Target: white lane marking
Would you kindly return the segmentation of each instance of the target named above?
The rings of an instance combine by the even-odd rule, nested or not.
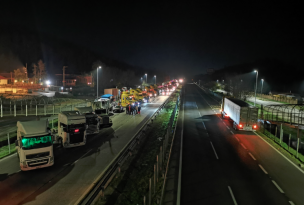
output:
[[[255,157],[249,152],[249,154],[252,158],[252,159],[256,161]]]
[[[239,141],[238,137],[234,137],[237,139],[238,143]]]
[[[281,193],[285,193],[284,192],[277,183],[273,180],[272,181],[273,183]]]
[[[237,205],[237,203],[231,188],[230,187],[229,185],[228,188],[231,195],[232,199],[234,203],[234,205]]]
[[[296,205],[291,201],[288,202],[292,205]]]
[[[1,160],[0,158],[0,162],[1,162],[12,157],[13,156],[17,155],[17,153],[15,153],[11,155],[3,158]]]
[[[227,126],[226,125],[227,129],[231,129]]]
[[[234,134],[231,130],[230,132],[234,135]]]
[[[243,143],[240,143],[243,148],[246,149],[247,149],[244,144],[243,146]]]
[[[279,151],[264,139],[260,135],[255,132],[254,133],[258,136],[265,142],[270,146],[277,152],[282,156],[288,161],[296,168],[301,172],[304,174],[304,171],[296,165],[290,160]]]
[[[214,147],[211,141],[210,143],[211,145],[215,154],[216,158],[219,159]]]
[[[227,126],[225,122],[223,122],[226,126]]]
[[[268,172],[262,167],[263,166],[259,164],[259,166],[265,174],[268,174]]]
[[[202,123],[206,131],[206,127],[203,121]]]
[[[92,149],[91,149],[88,151],[78,159],[72,164],[74,164],[78,162],[78,160],[82,159],[85,155],[89,153]]]

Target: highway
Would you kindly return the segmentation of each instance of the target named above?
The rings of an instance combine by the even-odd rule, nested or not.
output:
[[[131,139],[137,131],[143,124],[168,97],[166,96],[158,96],[154,102],[147,104],[143,107],[140,115],[132,116],[124,113],[116,114],[112,117],[114,125],[110,128],[105,128],[97,135],[88,136],[88,140],[85,146],[67,149],[64,149],[54,146],[55,162],[54,166],[46,168],[25,172],[21,172],[16,154],[0,160],[0,204],[28,204],[32,205],[37,204],[73,204],[77,202],[88,189],[92,186],[94,182],[106,169],[111,162]]]
[[[252,132],[240,131],[236,131],[232,129],[232,122],[228,120],[222,120],[219,114],[219,110],[213,110],[210,106],[219,104],[195,84],[188,84],[184,86],[185,89],[183,102],[184,112],[181,110],[177,127],[177,133],[181,130],[181,134],[175,139],[182,140],[181,152],[182,160],[176,166],[181,170],[179,182],[175,182],[177,203],[188,205],[203,204],[218,204],[245,205],[272,204],[276,205],[285,204],[304,204],[303,196],[304,190],[304,172],[298,167],[290,162],[261,138]],[[173,200],[163,204],[176,204]],[[184,117],[183,124],[179,122]]]

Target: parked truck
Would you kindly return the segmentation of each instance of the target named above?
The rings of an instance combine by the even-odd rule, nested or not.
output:
[[[110,115],[114,115],[113,112],[118,112],[117,110],[119,109],[119,113],[121,109],[116,106],[116,104],[114,107],[114,103],[111,103],[111,100],[107,98],[101,98],[97,101],[95,100],[92,104],[93,113],[94,111],[98,116],[100,127],[111,127],[113,124],[111,118],[110,120]]]
[[[78,111],[80,114],[85,116],[86,120],[87,130],[86,129],[87,135],[93,134],[95,134],[99,133],[100,125],[99,120],[100,122],[98,115],[94,113],[92,107],[75,107],[75,111]]]
[[[41,168],[52,166],[54,163],[53,145],[51,132],[48,126],[49,124],[48,120],[42,120],[40,121],[27,121],[25,122],[17,121],[17,139],[15,143],[17,151],[17,156],[19,160],[21,170],[26,171]]]
[[[223,98],[222,103],[221,109],[221,113],[223,118],[230,118],[233,122],[233,128],[236,130],[240,130],[253,131],[257,129],[258,112],[258,108],[254,107],[243,101],[238,99],[232,98]]]
[[[86,133],[87,127],[86,122],[86,118],[83,114],[82,116],[79,111],[62,111],[62,112],[58,114],[58,130],[53,129],[53,139],[54,143],[59,143],[62,147],[67,148],[73,147],[82,146],[86,144]]]

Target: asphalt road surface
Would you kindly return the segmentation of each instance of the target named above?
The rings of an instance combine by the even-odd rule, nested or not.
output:
[[[85,146],[67,149],[62,149],[54,146],[55,162],[54,166],[46,168],[25,172],[21,172],[16,154],[0,160],[0,204],[52,204],[73,204],[79,200],[83,194],[93,183],[96,178],[104,172],[107,167],[134,135],[143,124],[167,98],[167,96],[158,96],[154,102],[150,103],[143,107],[140,115],[132,116],[124,113],[116,114],[112,117],[113,121],[113,126],[102,130],[99,135],[88,136],[87,144]]]
[[[250,205],[271,204],[275,205],[286,204],[304,204],[304,172],[298,167],[290,162],[261,138],[252,132],[240,131],[233,130],[231,121],[221,119],[218,110],[210,109],[213,103],[218,105],[218,99],[215,100],[194,84],[185,84],[184,101],[184,124],[180,123],[178,125],[177,130],[182,130],[182,161],[176,168],[181,164],[180,197],[180,204],[188,205],[203,204],[213,204]],[[182,112],[180,112],[179,118],[183,117]],[[179,195],[177,187],[177,197]]]

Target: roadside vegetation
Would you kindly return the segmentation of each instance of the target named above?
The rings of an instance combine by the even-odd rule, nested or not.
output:
[[[154,165],[156,162],[156,158],[160,151],[160,146],[162,146],[164,137],[167,131],[170,119],[175,107],[178,96],[179,98],[180,87],[175,94],[171,96],[165,107],[145,131],[145,136],[141,146],[137,146],[139,147],[125,163],[121,169],[121,174],[114,179],[106,190],[104,197],[100,197],[95,204],[98,205],[126,205],[143,204],[143,197],[146,196],[146,205],[148,201],[148,196],[149,178],[153,178]],[[163,178],[160,173],[159,181],[156,184],[155,193],[152,194],[153,197],[152,204],[156,204],[160,199],[162,188]],[[173,127],[176,122],[174,118]],[[169,146],[170,144],[170,137],[169,139]]]

